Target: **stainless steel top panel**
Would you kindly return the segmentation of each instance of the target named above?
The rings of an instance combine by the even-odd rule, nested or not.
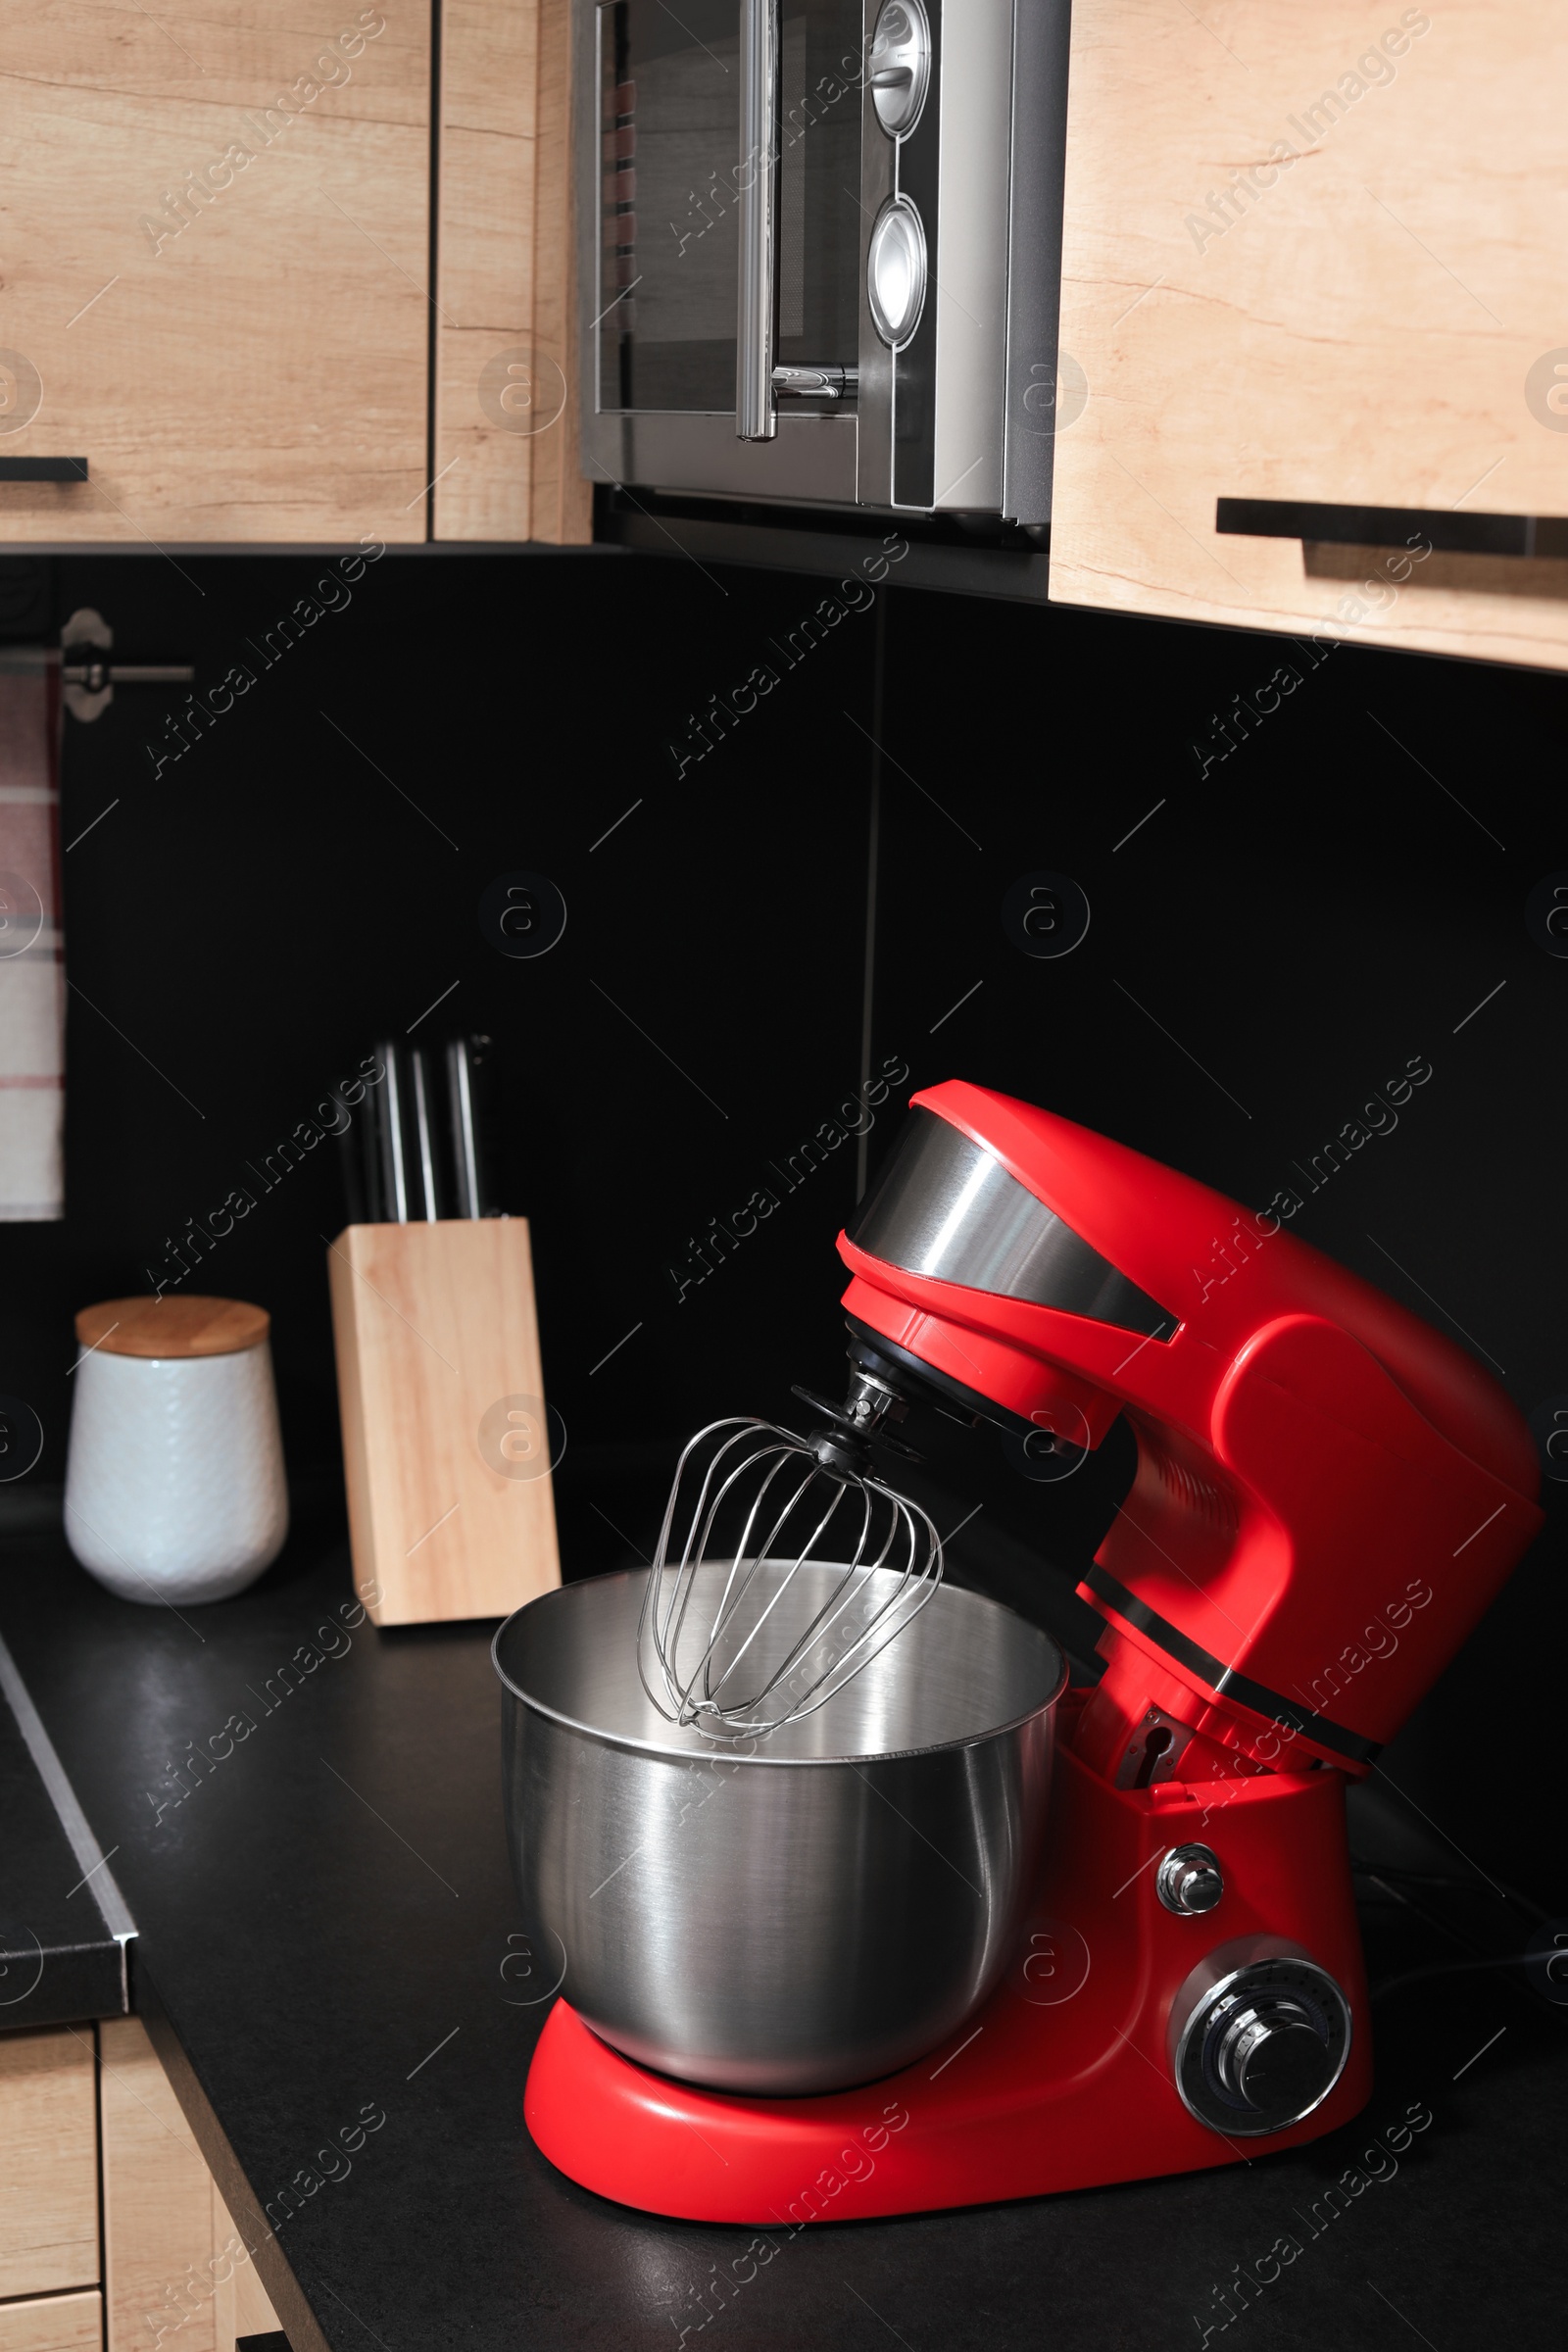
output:
[[[858,1250],[907,1272],[995,1295],[1040,1303],[1148,1336],[1170,1337],[1178,1321],[1118,1270],[986,1152],[956,1128],[930,1111],[916,1109],[883,1174],[847,1231]]]

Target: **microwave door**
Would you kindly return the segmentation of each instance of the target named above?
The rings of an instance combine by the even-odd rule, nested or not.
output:
[[[758,499],[855,502],[855,385],[858,338],[861,25],[859,0],[578,0],[579,109],[578,199],[585,462],[591,478]],[[750,371],[749,414],[742,417],[736,382],[743,349]]]

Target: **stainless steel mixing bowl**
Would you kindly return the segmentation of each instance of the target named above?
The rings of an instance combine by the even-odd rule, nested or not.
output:
[[[637,1571],[571,1585],[527,1603],[499,1630],[492,1652],[504,1686],[505,1816],[523,1917],[567,1998],[597,2034],[643,2065],[730,2091],[798,2095],[861,2082],[896,2070],[947,2038],[994,1988],[1027,1903],[1038,1864],[1050,1783],[1055,1702],[1067,1677],[1052,1640],[996,1602],[945,1584],[901,1635],[823,1708],[764,1740],[727,1748],[670,1724],[656,1710],[637,1674],[637,1634],[647,1576]],[[814,1561],[803,1571],[828,1597],[844,1569]]]

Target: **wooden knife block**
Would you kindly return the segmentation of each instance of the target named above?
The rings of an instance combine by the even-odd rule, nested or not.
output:
[[[355,1583],[359,1596],[378,1626],[503,1616],[561,1581],[527,1221],[518,1217],[350,1227],[330,1246],[328,1261]]]

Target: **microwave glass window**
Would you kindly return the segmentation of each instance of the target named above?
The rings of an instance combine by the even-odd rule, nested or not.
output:
[[[733,415],[735,402],[740,110],[739,10],[735,0],[683,0],[676,16],[659,0],[612,0],[598,10],[601,92],[599,405],[601,411],[706,411]],[[858,354],[860,10],[843,0],[784,0],[778,64],[778,361],[854,367]]]
[[[657,0],[617,0],[599,11],[602,101],[600,407],[609,410],[734,410],[738,251],[735,176],[738,160],[739,11],[735,0],[680,0],[678,18]]]
[[[786,365],[855,367],[858,356],[858,287],[863,239],[859,201],[861,118],[860,75],[860,7],[829,0],[784,0],[780,42],[778,222],[778,361]]]

